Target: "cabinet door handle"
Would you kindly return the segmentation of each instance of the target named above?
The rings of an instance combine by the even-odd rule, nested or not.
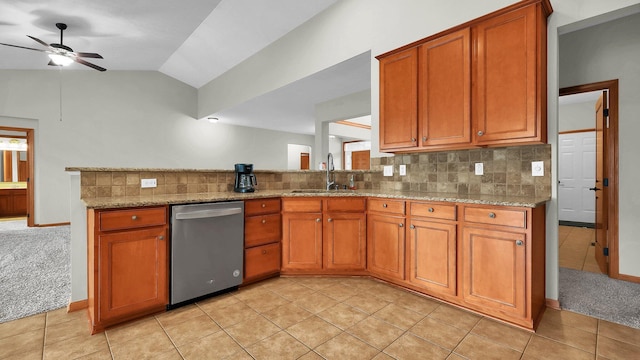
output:
[[[384,207],[382,208],[387,208],[388,205],[385,203],[384,202],[382,206]]]
[[[415,229],[415,227],[412,223],[412,225],[410,225],[410,229]]]
[[[333,220],[334,219],[330,218],[329,217],[328,222],[332,222]]]
[[[321,222],[321,219],[320,218],[316,218],[316,222]]]
[[[265,208],[266,206],[265,202],[264,204],[263,202],[261,205],[262,208]]]
[[[162,236],[158,236],[159,241],[160,240],[164,240],[164,236],[160,235]]]
[[[399,223],[399,227],[404,227],[404,224],[403,223]]]
[[[517,240],[516,243],[517,246],[521,246],[523,245],[523,241],[521,240]]]
[[[262,219],[261,223],[262,221],[262,224],[266,224],[266,219]]]
[[[480,130],[480,131],[477,132],[478,137],[479,136],[483,136],[484,134],[484,132]]]
[[[133,220],[137,220],[137,217],[138,216],[134,215],[130,218]]]
[[[427,141],[427,137],[425,136],[423,136],[422,139],[422,141]]]
[[[489,218],[495,218],[496,216],[496,214],[492,212],[488,214]]]
[[[262,250],[262,254],[265,255],[267,254],[267,250]]]
[[[413,141],[411,142],[416,142],[417,139],[415,138],[410,139]]]
[[[429,209],[428,207],[428,212],[432,212],[431,213],[435,211],[434,208],[430,207]]]

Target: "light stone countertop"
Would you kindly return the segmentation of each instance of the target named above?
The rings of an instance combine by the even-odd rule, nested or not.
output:
[[[355,190],[337,190],[326,191],[319,189],[305,189],[301,190],[258,190],[253,193],[246,193],[224,192],[164,195],[112,197],[81,199],[89,209],[101,209],[164,205],[210,202],[280,197],[346,197],[372,197],[441,202],[454,202],[458,203],[490,205],[525,207],[533,208],[545,204],[550,198],[521,197],[486,195],[461,195],[449,193],[438,193],[403,191]]]

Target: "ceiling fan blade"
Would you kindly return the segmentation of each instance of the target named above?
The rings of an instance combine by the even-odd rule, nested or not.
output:
[[[28,35],[27,36],[37,42],[46,47],[50,47],[48,46],[50,45],[41,40],[32,36]]]
[[[31,50],[43,52],[45,52],[47,51],[42,49],[38,49],[27,47],[26,47],[15,45],[3,43],[0,43],[0,45],[2,45],[19,48]]]
[[[95,69],[99,71],[106,71],[106,69],[94,64],[88,62],[79,58],[75,57],[73,57],[73,60],[78,63]]]
[[[92,58],[94,58],[103,59],[103,58],[100,54],[94,53],[81,52],[77,52],[75,53],[77,57]]]

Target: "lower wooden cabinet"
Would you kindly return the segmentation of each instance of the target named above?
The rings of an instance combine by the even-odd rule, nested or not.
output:
[[[268,199],[254,199],[245,201],[244,262],[244,274],[243,283],[246,284],[276,275],[280,272],[281,262],[281,254],[282,220],[280,212],[281,208],[280,198],[270,198]]]
[[[366,266],[366,216],[362,213],[327,213],[324,220],[323,235],[323,248],[324,268],[338,270],[365,270]]]
[[[457,238],[455,222],[440,222],[411,219],[409,234],[409,244],[407,254],[408,280],[410,284],[426,290],[431,296],[444,295],[457,296]]]
[[[168,244],[167,207],[157,207],[117,210],[89,210],[88,215],[89,232],[88,241],[88,304],[91,333],[103,331],[105,327],[156,312],[163,311],[168,303]]]
[[[331,197],[322,199],[318,198],[299,198],[283,199],[283,216],[282,270],[289,273],[302,273],[363,274],[366,268],[366,217],[364,213],[366,201],[364,198]]]
[[[389,278],[397,280],[405,280],[405,217],[382,215],[374,215],[368,214],[367,237],[368,271],[374,275],[384,278]]]
[[[27,190],[25,187],[21,189],[0,189],[0,216],[25,216],[27,213],[27,198],[26,194]]]

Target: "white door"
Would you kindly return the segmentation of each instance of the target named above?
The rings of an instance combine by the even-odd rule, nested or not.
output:
[[[558,177],[559,181],[558,188],[559,220],[594,224],[595,220],[595,197],[594,192],[590,190],[595,183],[596,148],[595,131],[559,134],[559,170]]]

